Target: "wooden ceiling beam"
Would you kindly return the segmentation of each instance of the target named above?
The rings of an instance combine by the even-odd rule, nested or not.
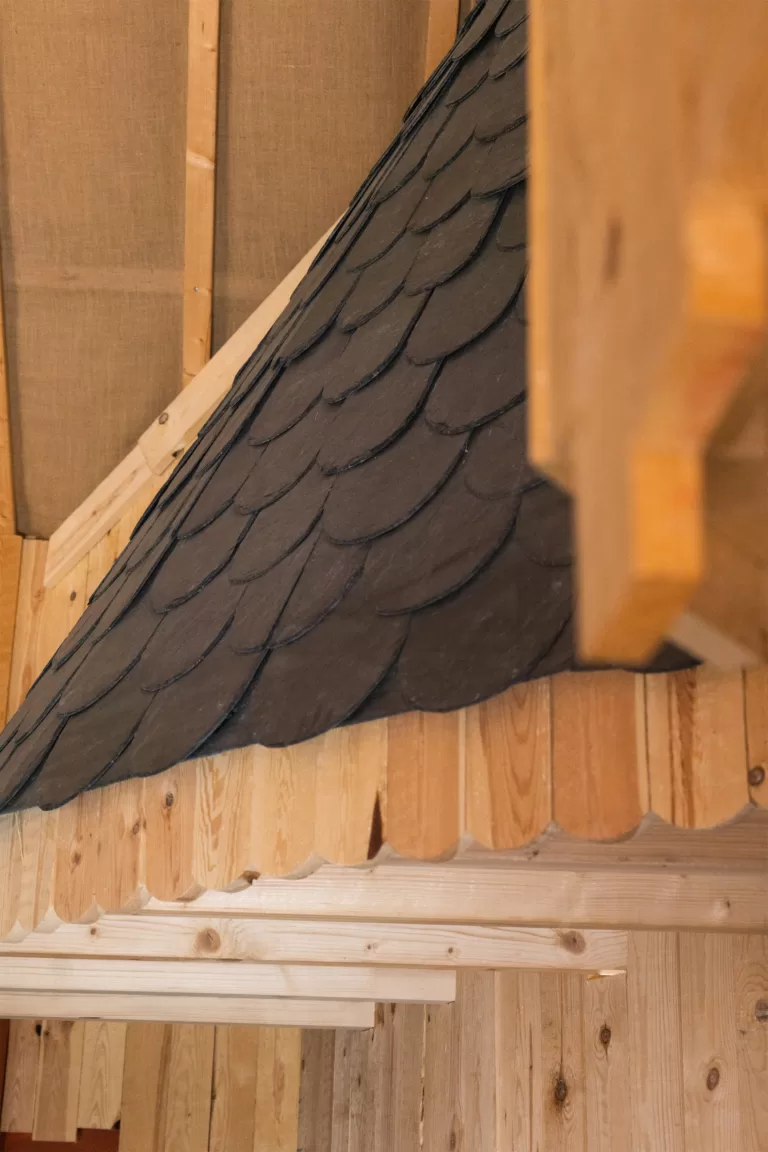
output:
[[[186,155],[183,332],[183,386],[188,385],[210,358],[211,340],[215,214],[216,152],[220,0],[189,0]]]
[[[429,0],[427,34],[425,56],[424,79],[427,81],[455,41],[459,22],[460,0]]]

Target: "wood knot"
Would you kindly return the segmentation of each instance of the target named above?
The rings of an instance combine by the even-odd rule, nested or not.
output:
[[[174,805],[175,801],[175,796],[173,792],[170,791],[165,794],[164,800],[164,806],[169,809]]]
[[[708,1090],[712,1092],[716,1089],[720,1081],[720,1071],[715,1065],[709,1069],[706,1078],[706,1085]]]
[[[141,830],[141,822],[138,820],[136,820],[131,829],[131,833],[133,837],[138,836]]]
[[[751,787],[756,788],[761,786],[765,782],[766,772],[764,765],[756,765],[751,768],[748,773],[748,782]]]
[[[558,1106],[562,1106],[566,1101],[568,1094],[568,1087],[566,1081],[561,1077],[555,1082],[554,1093],[555,1102]]]
[[[455,1152],[458,1143],[457,1139],[457,1135],[454,1129],[450,1134],[449,1143],[449,1147],[451,1152]]]
[[[89,931],[89,935],[92,937],[96,937],[98,934],[98,929],[96,925],[92,925]]]
[[[582,933],[574,930],[561,932],[559,936],[561,946],[567,951],[575,955],[579,955],[584,953],[586,949],[586,942]]]
[[[606,1049],[609,1045],[612,1038],[612,1029],[605,1023],[600,1030],[599,1037],[601,1043]]]
[[[77,593],[75,590],[71,590],[69,598],[70,602],[74,602],[77,598]]]
[[[606,283],[611,283],[618,278],[621,267],[622,246],[623,236],[621,223],[617,219],[613,219],[609,222],[606,237],[604,263],[604,279]]]
[[[758,1022],[763,1023],[768,1023],[768,999],[761,999],[757,1001],[755,1008],[755,1017]]]
[[[72,863],[74,867],[78,867],[82,861],[82,856],[81,852],[76,850],[72,856]]]
[[[218,933],[212,928],[201,929],[196,938],[196,947],[197,951],[209,954],[215,953],[219,951],[221,947],[221,939]]]
[[[161,425],[165,425],[169,419],[169,415],[167,411],[163,411],[158,418],[158,423]]]

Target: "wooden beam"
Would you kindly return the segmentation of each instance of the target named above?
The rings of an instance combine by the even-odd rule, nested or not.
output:
[[[346,920],[392,920],[440,924],[555,925],[568,928],[706,928],[710,930],[766,931],[768,927],[765,857],[747,869],[728,864],[703,866],[690,858],[665,868],[636,866],[625,870],[609,865],[604,868],[520,867],[483,867],[467,864],[451,868],[429,865],[412,869],[396,865],[381,865],[373,872],[326,867],[298,882],[259,880],[240,893],[208,892],[191,902],[162,902],[151,899],[141,912],[142,917],[178,915],[240,917],[288,916],[313,919],[338,917],[341,909]]]
[[[6,342],[5,331],[2,269],[0,253],[0,536],[13,535],[16,530],[14,489],[12,465]]]
[[[251,997],[222,997],[214,995],[180,995],[113,993],[96,993],[60,994],[56,992],[10,993],[0,993],[0,1016],[9,1019],[37,1019],[42,1011],[47,1019],[132,1021],[215,1024],[254,1024],[276,1026],[365,1029],[373,1026],[375,1002],[340,1000],[323,1000]]]
[[[99,541],[117,522],[144,486],[155,476],[164,474],[188,447],[207,418],[231,386],[235,375],[278,318],[327,237],[327,232],[214,356],[141,437],[139,443],[129,454],[53,534],[50,538],[44,583],[47,588],[55,586]]]
[[[43,1021],[36,1085],[34,1115],[32,1133],[33,1141],[54,1141],[74,1143],[77,1139],[77,1121],[84,1034],[84,1022],[49,1018]]]
[[[210,969],[217,988],[228,981],[245,994],[253,993],[263,980],[266,995],[294,994],[401,1001],[441,1002],[454,999],[453,969],[460,967],[560,969],[591,972],[625,967],[627,933],[617,930],[501,927],[496,925],[440,924],[276,918],[162,917],[161,916],[104,916],[97,925],[63,924],[54,933],[32,933],[18,944],[0,944],[0,990],[12,986],[8,981],[22,980],[18,988],[50,987],[54,957],[99,957],[95,972],[103,972],[110,990],[114,979],[128,979],[112,973],[120,958],[134,958],[140,980],[152,980],[155,968],[164,981],[176,980],[179,969],[194,986],[206,987],[204,970]],[[216,960],[210,965],[148,965],[148,960],[197,960]],[[87,986],[88,963],[79,959],[75,963],[78,986]],[[234,969],[219,962],[233,959],[259,962]],[[165,982],[156,990],[171,991]],[[335,964],[360,967],[328,968]],[[416,968],[396,968],[392,965],[410,965]],[[40,968],[32,957],[42,958]]]
[[[427,81],[453,44],[457,34],[460,4],[458,0],[430,0],[429,4],[424,74],[424,79]]]
[[[189,0],[185,220],[183,337],[183,385],[187,385],[210,358],[213,276],[215,202],[219,24],[219,0]]]
[[[336,966],[320,963],[299,965],[200,960],[192,964],[172,960],[90,959],[57,956],[23,957],[0,956],[0,995],[19,993],[55,993],[62,997],[90,993],[97,994],[214,995],[220,998],[282,998],[296,999],[407,1002],[452,1002],[455,997],[455,973],[449,970],[431,971],[417,968]],[[626,939],[622,938],[622,947],[606,951],[607,959],[618,962],[626,953]]]

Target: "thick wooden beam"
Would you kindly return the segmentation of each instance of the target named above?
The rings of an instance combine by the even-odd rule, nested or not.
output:
[[[459,0],[430,0],[429,4],[424,76],[425,80],[429,79],[435,69],[451,47],[456,37],[458,25],[460,4]]]
[[[223,998],[282,998],[297,999],[406,1002],[453,1002],[456,990],[455,972],[448,970],[432,971],[418,968],[345,966],[324,964],[279,964],[200,960],[190,963],[167,960],[49,956],[7,956],[0,956],[0,994],[52,993],[76,997],[84,993],[143,995],[147,994],[196,996],[207,995]],[[619,960],[626,952],[626,941],[623,937],[622,947],[605,951],[608,959]]]
[[[189,0],[187,102],[183,336],[183,384],[187,385],[210,358],[211,336],[215,203],[217,106],[218,86],[219,0]]]
[[[228,1024],[253,1024],[275,1026],[366,1029],[373,1026],[375,1006],[373,1002],[251,997],[235,997],[119,993],[82,993],[35,992],[31,993],[0,993],[0,1015],[7,1019],[38,1019],[42,1012],[46,1019],[137,1021],[172,1023]]]
[[[190,444],[204,422],[231,386],[234,376],[278,318],[327,237],[326,233],[217,353],[141,437],[139,443],[113,471],[52,535],[49,544],[45,578],[47,589],[56,586],[117,522],[143,488],[156,476],[164,475]]]
[[[12,466],[6,343],[3,298],[3,285],[0,253],[0,536],[15,534],[16,528],[13,475]]]
[[[593,971],[624,968],[627,946],[625,931],[608,929],[526,928],[491,925],[410,923],[257,917],[232,919],[201,916],[104,916],[97,925],[65,924],[52,933],[32,933],[17,944],[0,944],[0,988],[48,986],[53,974],[61,974],[62,987],[79,987],[94,973],[94,991],[138,973],[136,991],[144,980],[162,979],[156,990],[171,990],[169,981],[183,980],[204,987],[209,969],[217,990],[233,982],[237,993],[286,994],[386,1000],[436,1002],[453,999],[455,968],[521,968]],[[229,960],[261,962],[234,967],[217,963]],[[199,961],[182,966],[172,961]],[[200,964],[204,957],[215,963]]]

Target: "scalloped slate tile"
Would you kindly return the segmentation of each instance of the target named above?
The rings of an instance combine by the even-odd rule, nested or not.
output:
[[[499,208],[500,200],[487,199],[483,200],[470,199],[444,222],[436,226],[422,238],[422,245],[405,281],[405,291],[410,294],[428,290],[450,279],[476,256],[487,235]]]
[[[571,540],[571,503],[567,496],[549,484],[542,483],[526,493],[522,501],[516,532],[516,538],[520,547],[530,559],[538,565],[558,567],[570,565],[573,559]]]
[[[505,205],[500,217],[495,239],[498,246],[503,249],[508,250],[525,247],[527,242],[527,202],[525,185],[521,183],[510,192],[505,200]]]
[[[304,356],[294,361],[283,370],[277,386],[265,401],[249,430],[249,441],[253,446],[263,445],[287,431],[305,415],[322,393],[328,374],[344,350],[349,340],[349,335],[334,328],[325,337],[322,343],[316,346]]]
[[[370,384],[350,395],[338,406],[336,418],[321,448],[318,461],[323,470],[330,474],[345,470],[363,462],[393,442],[406,428],[419,411],[428,393],[435,375],[435,366],[413,366],[405,356],[401,356]]]
[[[392,302],[379,312],[366,324],[355,331],[337,364],[334,372],[328,376],[324,391],[324,398],[330,403],[336,402],[375,379],[393,360],[401,350],[427,302],[427,295],[409,296],[401,292]]]
[[[326,403],[319,401],[287,431],[267,444],[253,469],[235,496],[235,508],[245,512],[257,512],[279,499],[295,485],[314,463],[321,445],[335,415]]]
[[[411,136],[402,153],[381,185],[375,197],[376,202],[382,202],[401,189],[420,168],[429,149],[438,135],[442,131],[452,114],[453,108],[445,104],[435,108],[424,118]]]
[[[478,89],[488,74],[491,60],[495,50],[495,46],[491,40],[487,41],[467,57],[462,67],[448,90],[445,100],[445,106],[450,107],[464,101]]]
[[[478,115],[478,107],[482,100],[482,93],[481,89],[474,93],[457,107],[452,116],[429,150],[421,170],[422,175],[430,180],[450,165],[467,146],[471,141]]]
[[[35,728],[27,739],[18,745],[11,745],[0,761],[0,811],[9,812],[28,806],[25,797],[27,789],[44,763],[65,723],[55,710],[51,709]]]
[[[231,449],[224,462],[220,462],[211,473],[205,486],[189,512],[180,525],[178,537],[183,539],[194,534],[207,526],[232,504],[236,494],[258,463],[263,452],[263,448],[253,446],[244,433]]]
[[[311,555],[296,585],[292,591],[275,630],[269,642],[270,647],[276,647],[296,640],[314,627],[339,604],[361,572],[368,550],[367,545],[349,546],[336,545],[322,533],[318,538]]]
[[[498,38],[504,37],[513,31],[527,19],[527,0],[510,0],[496,23],[494,35]]]
[[[423,244],[423,238],[411,232],[406,232],[384,256],[366,267],[339,318],[339,327],[344,331],[352,331],[365,323],[391,302],[402,287],[413,263]]]
[[[236,553],[229,570],[230,578],[236,582],[246,582],[262,575],[291,551],[306,537],[319,519],[332,484],[332,478],[326,476],[317,466],[313,466],[287,494],[257,515]]]
[[[521,63],[525,57],[527,49],[528,31],[525,20],[518,25],[518,26],[499,41],[489,71],[490,79],[497,79],[510,69]]]
[[[498,137],[491,147],[490,151],[480,170],[472,187],[472,195],[479,197],[494,196],[525,179],[528,161],[526,124],[524,123],[515,129]]]
[[[80,669],[79,674],[64,691],[56,707],[60,715],[66,717],[89,708],[109,692],[134,666],[160,624],[162,617],[153,611],[147,599],[143,599],[136,602],[121,620],[90,653]]]
[[[346,261],[350,269],[361,270],[381,257],[391,248],[405,231],[410,220],[427,190],[428,185],[420,173],[416,173],[400,190],[377,207],[368,226],[350,250]]]
[[[150,591],[150,602],[156,612],[164,612],[182,603],[197,592],[229,563],[239,544],[248,531],[253,519],[231,506],[211,524],[193,536],[178,542],[174,550],[174,563],[161,568],[153,582]]]
[[[420,418],[386,451],[356,468],[338,475],[324,512],[323,525],[331,539],[340,543],[351,543],[369,540],[400,525],[416,513],[443,485],[462,457],[466,444],[466,436],[443,436],[435,432]]]
[[[335,271],[322,293],[317,296],[302,314],[298,323],[286,342],[281,346],[279,355],[282,360],[287,362],[308,351],[325,333],[331,326],[357,283],[357,275],[344,266]]]
[[[475,6],[475,18],[468,26],[466,30],[459,38],[451,54],[454,60],[461,60],[466,56],[493,31],[496,21],[506,6],[508,0],[487,0],[484,6]]]
[[[524,60],[520,65],[504,73],[500,78],[487,81],[483,91],[487,97],[484,107],[478,119],[475,131],[477,139],[483,141],[493,141],[499,136],[522,122],[526,116],[526,64]]]
[[[243,595],[238,605],[229,641],[234,649],[241,652],[255,651],[266,646],[282,610],[303,570],[313,550],[321,529],[317,524],[301,543],[263,574],[245,585]]]
[[[409,228],[417,232],[425,232],[446,219],[460,208],[465,201],[469,199],[472,185],[488,153],[488,146],[472,140],[450,167],[438,174],[429,184],[425,196],[410,221]]]
[[[433,292],[409,339],[406,350],[410,359],[417,364],[429,363],[459,350],[484,333],[500,318],[517,295],[525,268],[525,256],[517,251],[507,252],[490,245],[483,260],[475,261]]]
[[[530,486],[540,479],[528,462],[526,455],[526,404],[519,403],[480,429],[472,439],[463,471],[464,481],[469,491],[486,500],[503,499],[511,493]]]

